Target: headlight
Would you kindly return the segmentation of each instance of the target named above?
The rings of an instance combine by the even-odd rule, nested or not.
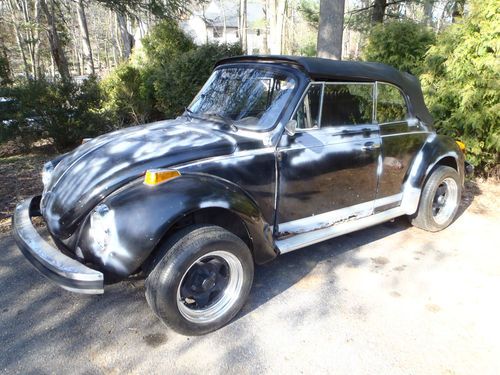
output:
[[[90,217],[90,235],[100,247],[102,251],[106,250],[110,242],[113,233],[114,221],[114,213],[110,210],[108,206],[104,204],[101,204],[96,207],[94,211]]]
[[[46,188],[49,184],[51,181],[54,168],[54,164],[50,161],[46,163],[45,163],[42,170],[42,180],[44,188]]]

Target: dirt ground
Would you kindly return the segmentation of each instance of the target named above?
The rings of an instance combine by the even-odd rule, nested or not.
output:
[[[85,296],[64,291],[46,280],[23,258],[9,233],[10,220],[5,217],[3,226],[5,233],[0,235],[0,372],[7,374],[49,374],[53,373],[100,374],[135,373],[167,374],[223,373],[246,374],[391,374],[490,375],[500,374],[500,304],[499,300],[500,272],[500,183],[468,181],[459,216],[450,227],[440,233],[428,233],[412,227],[402,218],[287,254],[268,264],[256,268],[254,285],[248,302],[233,322],[216,332],[200,337],[184,337],[166,329],[150,311],[144,297],[144,284],[142,280],[129,281],[109,286],[102,296]],[[39,191],[38,172],[43,161],[35,157],[27,161],[0,162],[2,181],[2,215],[8,216],[14,204],[11,200]],[[23,167],[14,172],[12,162]],[[9,183],[25,184],[24,189]]]

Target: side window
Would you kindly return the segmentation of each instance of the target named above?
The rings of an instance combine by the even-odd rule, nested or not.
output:
[[[407,119],[408,113],[406,102],[400,90],[395,86],[379,82],[377,85],[377,119],[378,123],[385,123],[403,121]]]
[[[355,84],[333,83],[325,85],[323,103],[323,108],[321,120],[321,128],[342,125],[369,124],[373,122],[373,84]]]
[[[294,118],[297,122],[297,129],[304,129],[319,128],[319,112],[321,97],[322,88],[322,84],[313,84],[309,87],[308,91],[304,97],[302,102],[299,106]]]

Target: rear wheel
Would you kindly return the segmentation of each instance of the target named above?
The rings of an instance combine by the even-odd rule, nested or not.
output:
[[[175,235],[162,246],[161,253],[165,254],[156,264],[146,280],[146,297],[150,306],[158,317],[168,326],[182,334],[191,335],[200,335],[217,329],[228,323],[240,310],[246,300],[252,285],[254,266],[250,250],[241,239],[221,227],[213,226],[198,226],[185,229]]]
[[[451,224],[455,217],[458,210],[461,197],[461,185],[458,172],[453,168],[446,166],[440,166],[432,172],[423,189],[417,213],[410,219],[413,225],[425,230],[434,232],[442,230]]]

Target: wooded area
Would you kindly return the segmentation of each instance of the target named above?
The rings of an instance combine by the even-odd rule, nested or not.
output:
[[[120,127],[175,116],[186,106],[208,76],[215,61],[224,56],[244,53],[310,55],[330,58],[381,61],[420,77],[430,109],[439,131],[464,140],[467,144],[471,161],[485,174],[498,174],[500,145],[499,114],[499,91],[500,2],[493,0],[217,0],[209,1],[165,0],[0,0],[0,79],[1,115],[0,143],[15,140],[26,151],[39,137],[51,138],[59,150],[74,146],[83,136],[91,136]],[[196,42],[199,33],[205,35],[203,43]]]

